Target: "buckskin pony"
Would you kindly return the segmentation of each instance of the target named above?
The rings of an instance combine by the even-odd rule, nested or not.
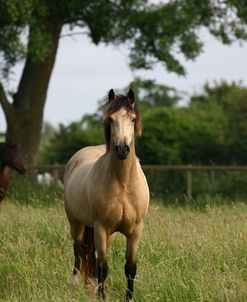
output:
[[[125,271],[127,282],[126,301],[132,300],[137,266],[136,263],[138,243],[142,234],[143,220],[148,208],[149,200],[149,191],[147,182],[135,152],[135,134],[140,136],[141,130],[140,117],[136,106],[134,93],[131,88],[127,95],[116,95],[111,88],[105,106],[105,115],[104,128],[106,145],[90,146],[82,149],[73,155],[66,166],[64,178],[64,189],[65,209],[71,230],[71,234],[74,241],[74,255],[75,259],[72,280],[73,284],[78,283],[78,273],[80,272],[84,275],[86,283],[95,277],[98,283],[97,294],[99,299],[105,299],[104,282],[108,274],[107,249],[115,232],[119,232],[126,236],[127,241]]]

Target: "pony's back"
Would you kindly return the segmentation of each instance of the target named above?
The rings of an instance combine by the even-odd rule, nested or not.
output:
[[[96,146],[91,146],[83,148],[76,152],[70,159],[67,164],[65,169],[64,180],[64,184],[66,184],[68,179],[75,170],[80,166],[84,164],[87,164],[91,162],[94,162],[106,152],[106,146],[104,145],[100,145]]]

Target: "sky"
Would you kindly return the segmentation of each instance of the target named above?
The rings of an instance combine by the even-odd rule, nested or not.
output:
[[[84,36],[65,37],[61,38],[55,65],[50,82],[44,114],[44,120],[50,122],[56,127],[60,122],[66,125],[71,122],[78,120],[86,113],[93,113],[97,107],[97,102],[105,96],[111,88],[118,89],[126,87],[132,80],[134,76],[140,76],[149,79],[153,79],[162,84],[171,86],[190,95],[201,91],[203,84],[207,81],[212,84],[215,81],[225,80],[229,82],[234,81],[240,81],[247,86],[247,42],[241,45],[237,42],[230,46],[224,46],[214,38],[205,33],[202,33],[202,39],[205,45],[203,53],[197,57],[195,61],[182,61],[188,73],[184,78],[173,73],[168,73],[163,65],[158,65],[151,71],[132,71],[128,66],[128,51],[127,46],[122,47],[106,46],[102,44],[95,46],[88,37]],[[18,65],[15,69],[7,85],[7,89],[12,90],[16,88],[23,65]],[[0,107],[0,131],[4,131],[6,127],[4,116]]]

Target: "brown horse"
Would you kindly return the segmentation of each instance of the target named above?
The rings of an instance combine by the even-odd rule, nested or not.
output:
[[[106,145],[86,147],[77,152],[69,161],[66,168],[64,177],[65,199],[65,208],[71,229],[71,234],[74,241],[74,252],[75,260],[72,280],[73,284],[78,282],[78,272],[83,272],[86,282],[89,278],[98,277],[98,297],[105,300],[104,283],[108,273],[108,268],[106,256],[108,247],[112,236],[115,232],[120,232],[126,236],[127,240],[125,275],[127,279],[126,301],[131,301],[133,296],[134,280],[136,273],[136,258],[138,243],[142,234],[143,220],[148,208],[149,200],[149,189],[138,159],[135,152],[135,134],[141,134],[140,118],[134,100],[134,92],[130,89],[127,96],[117,95],[110,89],[106,105],[106,115],[104,124]]]
[[[5,195],[7,191],[9,183],[10,176],[9,167],[13,168],[14,169],[21,174],[25,172],[26,170],[25,165],[20,152],[16,144],[8,143],[0,143],[0,202],[1,202]]]

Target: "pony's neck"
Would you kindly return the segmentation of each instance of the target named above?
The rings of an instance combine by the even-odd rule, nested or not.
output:
[[[109,151],[109,163],[111,174],[121,183],[122,183],[126,184],[131,178],[135,172],[136,170],[136,160],[135,145],[134,140],[133,140],[130,146],[130,151],[128,155],[127,159],[123,160],[118,159],[116,154],[115,147],[112,143]]]

